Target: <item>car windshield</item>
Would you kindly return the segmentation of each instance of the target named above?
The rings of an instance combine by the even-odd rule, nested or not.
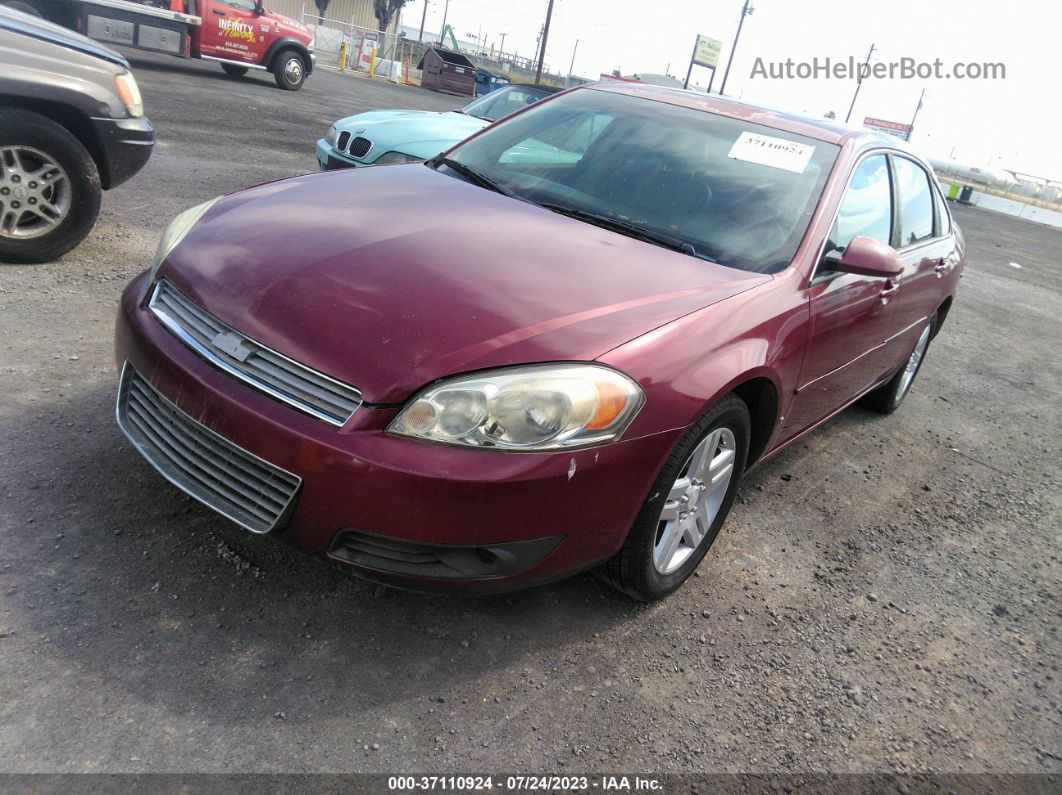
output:
[[[491,92],[473,101],[461,109],[463,113],[492,121],[499,119],[551,95],[552,92],[528,86],[507,86]]]
[[[828,143],[738,119],[618,93],[589,89],[564,94],[488,129],[451,151],[446,159],[435,163],[439,170],[584,221],[735,268],[766,273],[778,272],[789,264],[807,228],[839,149]]]

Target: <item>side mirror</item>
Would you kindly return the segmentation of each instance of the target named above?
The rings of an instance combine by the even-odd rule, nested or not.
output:
[[[865,276],[887,278],[902,274],[903,266],[898,254],[891,246],[866,236],[857,236],[849,244],[843,253],[839,255],[834,251],[825,258],[830,268],[837,271]]]
[[[254,11],[257,15],[262,15],[265,11],[263,3],[263,0],[255,0]]]

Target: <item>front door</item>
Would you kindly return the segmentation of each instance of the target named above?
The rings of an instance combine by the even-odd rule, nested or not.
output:
[[[265,41],[272,27],[268,19],[255,12],[255,0],[210,0],[202,5],[202,26],[200,36],[200,49],[202,54],[228,60],[257,63],[261,60],[264,53]]]
[[[830,269],[825,259],[819,266],[808,290],[810,306],[810,333],[798,389],[783,427],[783,438],[788,438],[817,422],[883,378],[890,366],[886,343],[894,325],[894,297],[899,291],[894,280],[841,273]],[[888,159],[884,153],[867,155],[855,168],[823,253],[843,252],[854,237],[866,236],[891,245],[893,228],[893,192]]]

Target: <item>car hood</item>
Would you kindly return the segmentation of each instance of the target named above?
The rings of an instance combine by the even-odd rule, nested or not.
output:
[[[16,32],[106,60],[129,69],[129,63],[123,56],[87,37],[35,16],[23,13],[0,4],[0,28]]]
[[[357,386],[368,403],[395,404],[434,379],[469,370],[522,363],[591,359],[679,317],[743,291],[772,278],[715,265],[577,221],[439,173],[420,163],[314,174],[270,183],[227,196],[213,206],[164,262],[161,273],[212,314],[248,336],[296,360]]]
[[[302,39],[307,43],[313,38],[313,31],[307,26],[287,16],[274,12],[267,11],[264,15],[277,23],[279,27],[287,30],[285,31],[300,34],[296,37]]]
[[[368,112],[340,119],[335,125],[338,131],[347,131],[367,138],[373,142],[375,152],[380,153],[397,149],[408,154],[427,157],[433,156],[488,125],[489,121],[453,111],[444,112],[391,110]]]

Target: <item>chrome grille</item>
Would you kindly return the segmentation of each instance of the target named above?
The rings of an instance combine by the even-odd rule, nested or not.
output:
[[[360,136],[354,138],[351,142],[349,150],[349,154],[353,157],[358,158],[363,158],[371,150],[373,143],[368,139]]]
[[[241,448],[194,420],[157,392],[127,362],[123,369],[117,404],[117,420],[120,427],[141,454],[168,480],[194,498],[252,532],[263,533],[273,530],[286,518],[301,484],[299,477],[275,466]]]
[[[337,140],[336,146],[339,151],[344,151],[350,139],[351,135],[350,131],[344,131],[339,133]]]
[[[151,310],[164,326],[205,359],[226,372],[274,398],[316,418],[341,427],[362,403],[360,392],[354,387],[331,378],[256,342],[209,314],[165,280],[160,280],[155,286],[149,305]]]

